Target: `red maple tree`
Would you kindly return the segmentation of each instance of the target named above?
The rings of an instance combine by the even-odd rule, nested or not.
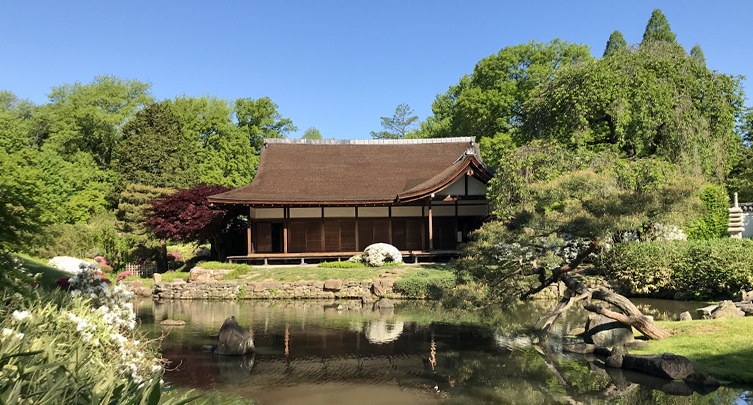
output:
[[[220,240],[221,233],[227,225],[227,211],[211,204],[207,201],[207,197],[229,191],[227,187],[219,185],[209,185],[202,183],[187,189],[178,189],[175,193],[162,196],[150,202],[151,207],[146,210],[146,224],[156,236],[163,240],[170,239],[203,243],[210,242],[214,251],[218,254],[220,260],[224,260]]]

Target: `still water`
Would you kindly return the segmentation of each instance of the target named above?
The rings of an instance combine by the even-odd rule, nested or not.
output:
[[[136,306],[143,330],[153,337],[163,336],[162,355],[171,362],[163,379],[176,386],[207,392],[220,391],[223,396],[248,398],[261,405],[288,404],[382,404],[571,403],[670,404],[703,403],[726,404],[750,403],[747,387],[723,388],[705,395],[692,391],[683,383],[671,382],[613,369],[605,369],[597,359],[562,352],[566,332],[583,326],[587,314],[574,309],[561,318],[544,344],[533,344],[533,337],[524,332],[552,302],[531,302],[491,314],[446,311],[432,302],[416,301],[397,302],[394,309],[374,309],[357,301],[299,301],[226,302],[189,301],[143,302]],[[255,354],[241,357],[217,356],[201,347],[217,345],[217,334],[222,323],[228,316],[235,316],[239,323],[251,331],[256,347]],[[656,300],[635,300],[642,310],[658,319],[673,319],[686,310],[694,311],[702,304]],[[160,327],[159,322],[167,318],[186,321],[186,327]]]

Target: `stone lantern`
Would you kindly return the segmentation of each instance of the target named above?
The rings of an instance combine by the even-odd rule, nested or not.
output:
[[[734,238],[742,239],[742,235],[744,230],[743,224],[743,220],[742,216],[743,210],[739,207],[738,200],[738,194],[734,192],[734,204],[732,208],[729,208],[729,220],[728,231],[733,239]]]

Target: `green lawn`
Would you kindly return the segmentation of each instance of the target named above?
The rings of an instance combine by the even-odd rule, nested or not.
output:
[[[665,321],[655,323],[672,334],[670,338],[658,341],[649,341],[649,348],[629,350],[634,354],[655,354],[669,352],[686,357],[692,361],[696,371],[708,373],[722,380],[738,383],[753,383],[753,340],[751,336],[753,332],[753,317],[686,321],[681,322]]]
[[[23,267],[32,274],[41,273],[40,286],[46,290],[53,290],[56,286],[56,281],[61,278],[73,277],[71,274],[54,268],[47,265],[47,262],[22,254],[18,256],[23,260]]]
[[[267,268],[253,267],[244,275],[239,277],[238,281],[308,281],[315,280],[324,281],[328,279],[338,279],[356,281],[372,280],[384,273],[386,277],[397,278],[405,277],[420,270],[428,270],[445,273],[453,271],[453,267],[446,265],[425,264],[421,265],[406,265],[402,264],[385,266],[376,268],[372,267],[350,268],[331,268],[312,266],[272,267]]]

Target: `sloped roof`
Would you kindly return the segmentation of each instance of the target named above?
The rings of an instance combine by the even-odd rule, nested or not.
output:
[[[209,197],[209,201],[220,203],[271,204],[308,204],[389,203],[416,199],[440,189],[470,170],[477,177],[486,182],[494,172],[482,163],[478,146],[472,137],[434,139],[325,141],[282,139],[268,139],[261,153],[258,171],[251,184],[220,194]]]

